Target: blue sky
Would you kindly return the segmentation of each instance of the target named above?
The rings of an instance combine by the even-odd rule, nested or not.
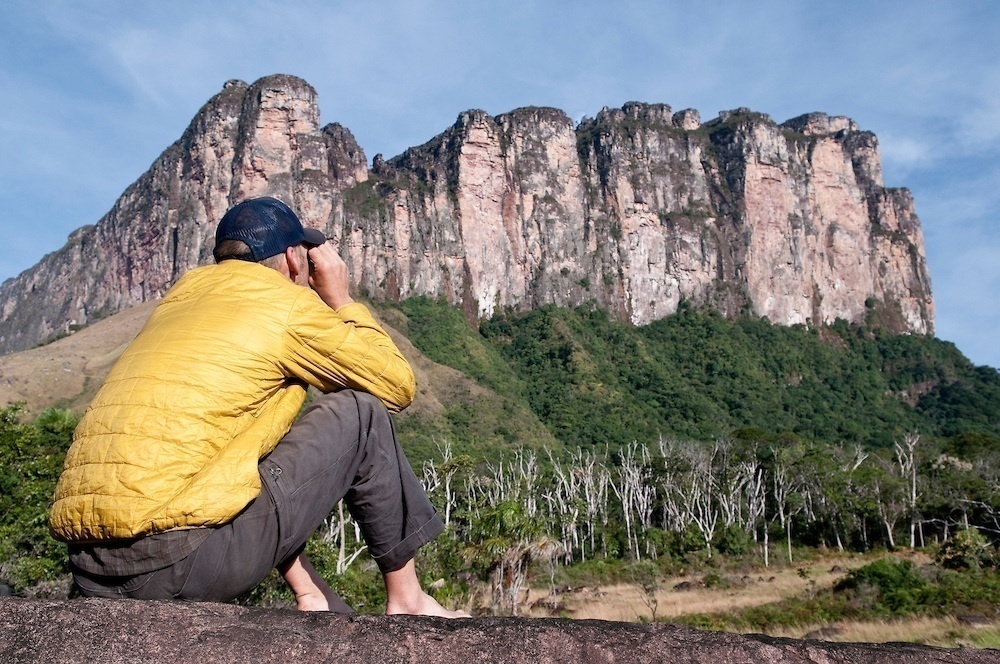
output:
[[[922,221],[935,298],[937,336],[955,343],[973,362],[1000,368],[1000,223],[1000,4],[991,0],[854,2],[768,1],[509,1],[501,3],[417,0],[241,2],[79,2],[4,0],[0,7],[0,234],[0,280],[14,276],[63,244],[71,230],[98,221],[123,191],[181,134],[200,106],[234,77],[250,82],[270,73],[302,76],[318,90],[323,122],[340,122],[352,131],[370,159],[379,152],[388,158],[445,130],[464,109],[480,108],[496,115],[524,105],[559,107],[576,120],[633,100],[697,108],[706,121],[722,110],[745,106],[781,121],[813,110],[850,117],[880,138],[886,185],[911,188]]]

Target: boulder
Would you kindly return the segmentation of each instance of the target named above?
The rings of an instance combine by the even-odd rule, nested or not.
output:
[[[0,598],[0,662],[122,663],[135,662],[321,662],[386,664],[401,663],[471,664],[480,662],[531,663],[547,662],[662,663],[710,662],[714,664],[912,662],[952,662],[964,664],[1000,662],[1000,650],[948,650],[908,644],[831,643],[703,631],[665,623],[645,624],[559,619],[481,618],[452,621],[428,617],[359,615],[347,616],[245,607],[227,604],[98,599],[36,600]]]

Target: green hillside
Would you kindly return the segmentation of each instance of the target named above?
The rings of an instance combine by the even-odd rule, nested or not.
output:
[[[878,329],[841,322],[825,328],[779,327],[764,319],[746,318],[734,321],[681,304],[678,314],[640,328],[614,321],[605,311],[584,307],[573,309],[544,307],[528,313],[500,315],[482,323],[478,332],[452,307],[420,297],[396,305],[407,316],[406,334],[416,347],[436,362],[453,367],[500,395],[508,411],[524,403],[556,438],[569,448],[611,445],[613,449],[634,441],[651,442],[662,436],[693,440],[710,440],[749,428],[773,434],[792,434],[808,441],[886,447],[906,432],[949,438],[966,432],[1000,437],[1000,375],[995,368],[973,366],[952,344],[927,336],[889,334]],[[507,431],[494,439],[507,443],[520,442]],[[464,426],[458,421],[451,432],[461,442]],[[488,413],[465,413],[459,420],[494,416]]]

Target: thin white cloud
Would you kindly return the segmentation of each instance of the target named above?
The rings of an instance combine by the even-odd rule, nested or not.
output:
[[[923,140],[910,136],[883,132],[878,136],[881,156],[884,164],[888,167],[898,169],[903,173],[929,164],[934,156],[934,148]]]
[[[957,137],[964,149],[980,152],[987,151],[1000,152],[1000,62],[997,62],[994,70],[980,80],[975,98],[967,107],[956,109],[957,119]]]

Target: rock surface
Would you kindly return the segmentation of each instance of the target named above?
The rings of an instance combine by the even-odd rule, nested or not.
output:
[[[376,156],[370,170],[364,153],[348,130],[334,123],[321,128],[315,90],[301,79],[275,74],[249,85],[232,80],[200,110],[188,128],[121,197],[99,222],[73,232],[66,246],[0,287],[0,352],[14,351],[141,302],[161,297],[182,272],[211,260],[215,224],[229,206],[251,195],[276,195],[295,207],[307,224],[321,228],[337,242],[359,290],[375,298],[444,297],[474,319],[505,309],[594,302],[637,325],[671,315],[683,298],[730,315],[748,312],[785,324],[861,321],[873,313],[893,332],[933,332],[933,304],[920,226],[908,191],[883,187],[877,139],[848,119],[813,112],[780,125],[761,114],[738,108],[704,124],[692,108],[674,114],[668,105],[630,102],[619,109],[606,109],[576,126],[560,109],[528,107],[493,117],[482,111],[466,111],[442,134],[389,160]]]
[[[157,661],[200,662],[320,662],[388,664],[401,663],[471,664],[477,662],[531,663],[551,662],[760,664],[764,662],[787,663],[948,662],[974,664],[1000,661],[1000,650],[947,650],[907,644],[844,644],[701,631],[668,624],[642,624],[554,619],[485,618],[455,621],[434,618],[369,616],[345,617],[229,605],[87,599],[52,601],[0,599],[0,662],[120,663]]]

